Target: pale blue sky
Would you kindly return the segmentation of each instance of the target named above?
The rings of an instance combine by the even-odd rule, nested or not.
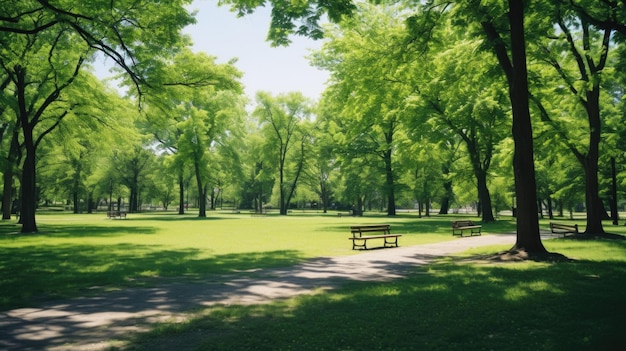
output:
[[[305,56],[310,55],[310,50],[321,48],[321,41],[300,37],[292,37],[292,44],[287,47],[272,47],[265,41],[269,27],[270,9],[261,8],[253,14],[240,18],[226,7],[217,7],[217,0],[194,0],[189,10],[197,10],[195,25],[185,28],[184,32],[192,37],[194,51],[198,52],[202,51],[217,58],[219,63],[224,63],[233,58],[239,58],[235,65],[244,74],[242,80],[247,95],[253,102],[257,91],[267,91],[275,95],[297,91],[314,100],[318,99],[329,76],[328,72],[311,67]],[[112,74],[107,72],[112,63],[110,59],[100,59],[94,64],[96,75],[104,79]]]
[[[328,73],[310,66],[305,56],[309,55],[311,49],[318,49],[321,45],[321,41],[300,37],[292,37],[293,42],[290,46],[273,48],[265,40],[269,26],[270,10],[262,7],[253,14],[239,18],[226,7],[217,7],[217,0],[195,0],[190,8],[198,11],[196,16],[197,22],[194,26],[186,28],[185,32],[191,35],[194,43],[194,51],[203,51],[210,55],[216,56],[219,62],[225,62],[234,57],[238,58],[236,65],[244,74],[242,81],[250,98],[253,99],[257,91],[270,91],[273,95],[294,91],[299,91],[313,99],[318,99],[328,78]]]

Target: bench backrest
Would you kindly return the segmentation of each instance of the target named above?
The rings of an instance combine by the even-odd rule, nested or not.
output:
[[[570,230],[578,232],[578,226],[577,224],[571,225],[559,223],[550,223],[551,228],[555,229]]]
[[[352,226],[350,227],[352,235],[353,234],[359,234],[365,232],[383,232],[389,234],[390,232],[390,225],[358,225],[356,226]]]
[[[475,224],[470,220],[460,220],[456,221],[452,221],[452,227],[455,228],[469,226],[474,226]]]

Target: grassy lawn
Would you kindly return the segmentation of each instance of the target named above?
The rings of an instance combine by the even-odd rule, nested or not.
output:
[[[286,217],[275,215],[253,217],[246,213],[239,214],[210,212],[205,220],[192,214],[181,216],[170,213],[132,214],[125,220],[109,220],[102,214],[80,214],[46,213],[38,214],[37,221],[40,232],[36,234],[18,235],[20,227],[13,221],[0,223],[0,310],[29,306],[46,299],[77,296],[134,286],[149,286],[167,279],[198,279],[214,274],[220,274],[255,268],[289,266],[313,257],[357,254],[351,247],[349,225],[361,223],[390,223],[394,233],[402,233],[399,244],[405,246],[455,239],[450,234],[450,219],[446,217],[418,218],[412,214],[390,218],[375,215],[359,218],[339,217],[334,213],[326,214],[295,212]]]
[[[446,259],[426,267],[417,267],[414,273],[405,279],[384,283],[351,283],[339,290],[256,306],[224,306],[195,311],[188,323],[158,324],[152,332],[140,335],[127,347],[131,350],[567,350],[626,350],[626,300],[623,292],[626,285],[626,241],[554,239],[543,242],[548,249],[570,257],[572,262],[554,263],[535,262],[497,263],[471,260],[461,257]],[[361,218],[295,212],[289,216],[252,217],[246,214],[210,213],[208,219],[168,214],[131,214],[128,220],[106,220],[103,215],[40,214],[38,218],[39,234],[15,236],[20,227],[8,222],[0,224],[0,310],[34,305],[43,299],[78,296],[132,286],[149,286],[172,279],[189,280],[251,268],[289,266],[311,257],[359,254],[351,250],[348,226],[357,223],[390,223],[393,232],[401,233],[400,246],[406,246],[448,240],[459,240],[450,234],[450,220],[459,216],[437,216],[422,218],[409,214],[391,218],[373,215]],[[513,232],[516,225],[508,217],[483,227],[483,234]],[[492,253],[509,247],[488,247],[466,253],[472,255]],[[626,226],[613,227],[606,222],[606,231],[626,234]],[[548,227],[547,220],[541,222],[542,229]],[[585,221],[575,220],[582,227]]]

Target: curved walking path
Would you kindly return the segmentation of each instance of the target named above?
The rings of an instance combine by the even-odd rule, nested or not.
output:
[[[48,303],[36,308],[24,308],[0,312],[0,350],[103,350],[112,346],[114,342],[127,339],[130,334],[149,330],[151,323],[184,319],[188,311],[202,307],[217,305],[267,303],[275,299],[313,293],[316,289],[332,289],[347,281],[381,281],[399,278],[411,271],[415,266],[429,264],[435,259],[481,246],[499,244],[515,244],[515,234],[493,234],[461,238],[447,242],[389,249],[367,251],[351,256],[317,258],[292,267],[244,272],[197,282],[171,283],[152,288],[135,288],[109,293],[95,297],[86,297]]]

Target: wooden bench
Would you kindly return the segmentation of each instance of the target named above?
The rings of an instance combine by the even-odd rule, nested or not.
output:
[[[127,212],[123,211],[107,211],[107,217],[111,219],[126,219],[127,215]]]
[[[398,237],[403,236],[400,234],[390,234],[390,225],[386,224],[378,224],[376,225],[356,225],[350,227],[352,236],[348,239],[352,241],[353,245],[352,249],[354,250],[358,248],[367,250],[367,241],[371,239],[384,239],[383,247],[398,247]],[[362,235],[365,233],[382,233],[377,235]]]
[[[353,214],[350,212],[339,212],[337,213],[338,217],[342,218],[340,217],[344,216],[350,216]]]
[[[451,222],[452,226],[452,235],[458,235],[463,236],[463,232],[467,230],[471,231],[470,232],[470,236],[477,235],[481,235],[481,225],[476,225],[470,220],[459,220]]]
[[[566,234],[579,234],[578,226],[577,224],[573,225],[572,225],[561,223],[550,222],[550,225],[551,233],[556,234],[561,234],[565,237]]]

